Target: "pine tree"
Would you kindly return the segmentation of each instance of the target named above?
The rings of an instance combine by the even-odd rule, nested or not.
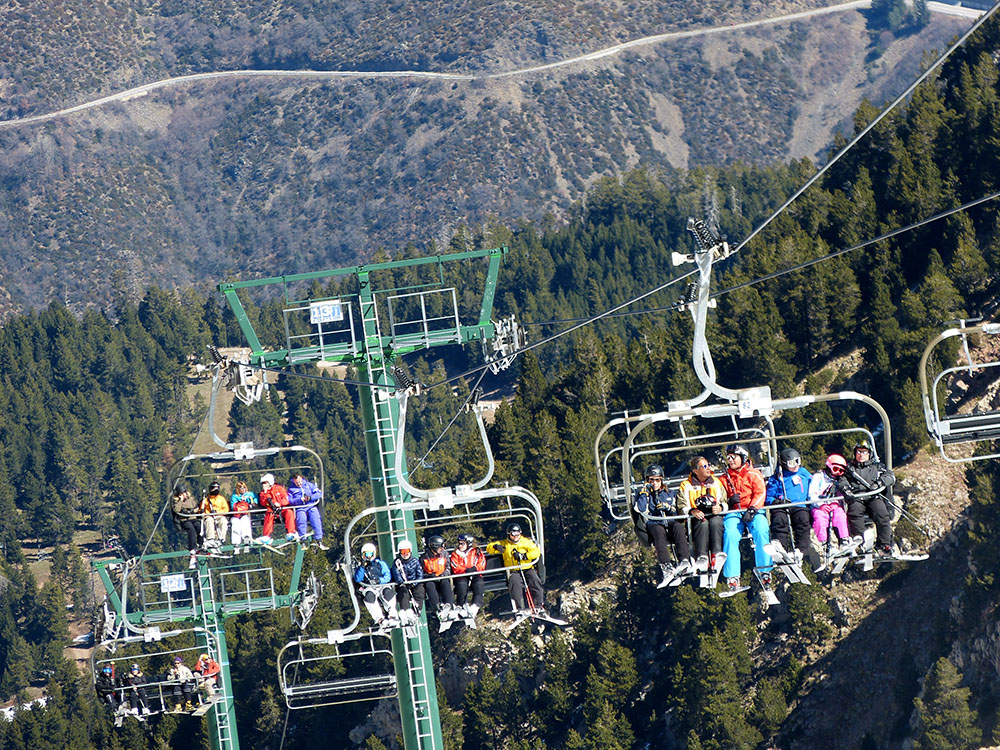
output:
[[[963,676],[947,658],[942,657],[934,663],[925,677],[923,695],[914,701],[919,723],[919,727],[915,744],[915,750],[965,750],[978,747],[982,733],[976,725],[977,713],[969,708],[970,689],[959,687]]]

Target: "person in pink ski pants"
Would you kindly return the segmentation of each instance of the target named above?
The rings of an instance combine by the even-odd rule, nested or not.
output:
[[[842,542],[850,538],[848,529],[846,512],[842,505],[837,481],[846,471],[846,460],[840,454],[832,454],[827,458],[824,468],[814,474],[810,482],[809,495],[812,506],[812,527],[818,541],[822,544],[826,544],[830,527],[836,531],[838,539]]]

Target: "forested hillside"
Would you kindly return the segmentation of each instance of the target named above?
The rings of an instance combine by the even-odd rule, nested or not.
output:
[[[298,2],[237,3],[117,2],[7,3],[0,33],[0,209],[5,242],[0,249],[0,313],[38,309],[59,298],[77,313],[111,304],[115,288],[131,294],[151,284],[171,288],[235,277],[269,276],[354,262],[381,248],[444,245],[457,227],[564,215],[594,181],[642,166],[656,172],[741,162],[760,164],[822,153],[865,95],[875,102],[891,99],[916,75],[924,52],[943,49],[970,21],[936,14],[925,28],[882,31],[856,10],[741,30],[728,24],[769,18],[818,5],[800,0],[776,4],[636,3],[532,3],[530,11],[518,3],[400,3],[378,10],[365,4]],[[459,81],[404,78],[236,78],[180,84],[41,123],[20,124],[16,121],[173,76],[238,69],[382,71],[398,69],[463,74]],[[663,41],[586,63],[514,74],[646,36],[722,26],[722,33]]]
[[[927,613],[918,641],[888,638],[879,653],[857,648],[875,640],[878,617],[844,624],[833,609],[837,593],[820,586],[789,588],[786,617],[772,619],[740,597],[723,601],[686,587],[668,595],[653,589],[650,557],[624,529],[607,536],[589,456],[593,437],[610,412],[653,408],[700,392],[689,366],[690,316],[662,312],[601,322],[519,359],[516,397],[500,407],[491,431],[499,480],[513,480],[535,491],[545,511],[550,596],[591,590],[568,631],[533,640],[524,627],[506,640],[489,628],[434,638],[449,748],[809,748],[833,745],[826,724],[800,718],[830,711],[848,748],[971,747],[1000,741],[996,664],[996,627],[1000,474],[994,462],[970,465],[967,519],[948,539],[920,539],[935,558],[882,579],[874,573],[851,590],[881,596],[883,620],[905,632],[898,595],[906,592],[909,610]],[[56,301],[43,311],[13,318],[0,331],[0,397],[6,417],[0,425],[0,504],[3,577],[0,581],[0,688],[5,695],[48,695],[49,705],[0,722],[0,749],[192,747],[204,742],[200,723],[175,715],[113,731],[88,682],[63,655],[69,629],[88,597],[79,550],[100,526],[121,532],[128,553],[138,554],[155,526],[151,550],[177,544],[170,523],[155,525],[165,495],[159,478],[175,456],[187,450],[203,406],[184,397],[190,357],[202,357],[205,343],[240,344],[238,332],[215,298],[152,289],[77,318]],[[998,293],[1000,204],[995,201],[807,269],[722,295],[708,331],[720,380],[733,388],[768,383],[777,396],[850,387],[878,398],[893,417],[896,455],[908,456],[926,443],[915,382],[918,357],[946,320],[988,309]],[[824,178],[724,268],[715,288],[727,288],[852,245],[997,190],[1000,25],[990,24],[900,110],[884,120]],[[457,235],[456,247],[510,245],[496,306],[529,324],[594,314],[666,279],[671,250],[688,251],[685,219],[716,203],[722,231],[738,239],[814,172],[802,161],[768,168],[730,167],[660,175],[640,170],[596,183],[564,224],[552,220]],[[284,612],[236,618],[227,624],[244,747],[303,748],[337,742],[375,749],[395,743],[392,730],[377,739],[364,721],[367,706],[294,713],[287,720],[273,680],[275,652],[293,631]],[[261,404],[232,411],[233,436],[280,442],[285,432],[320,451],[331,470],[327,524],[336,531],[367,499],[356,395],[344,385],[283,376]],[[475,475],[478,457],[465,451],[470,425],[460,423],[439,449],[422,484],[457,482]],[[421,455],[463,399],[434,388],[422,400],[410,455]],[[346,593],[330,585],[312,626],[319,633],[343,620]],[[423,383],[439,379],[442,362],[410,362],[410,372]],[[829,361],[860,346],[858,372],[834,371]],[[877,689],[854,690],[860,675],[887,664]],[[253,311],[262,325],[281,325],[276,306]],[[340,550],[308,560],[325,577]],[[911,494],[908,508],[919,515],[933,487]],[[50,567],[36,564],[37,550],[55,544]],[[855,116],[857,129],[877,111],[866,103]],[[864,655],[849,665],[837,661],[839,650]],[[936,604],[922,609],[913,597],[934,594]],[[832,695],[821,688],[826,681],[846,686]],[[76,605],[68,623],[64,601]]]

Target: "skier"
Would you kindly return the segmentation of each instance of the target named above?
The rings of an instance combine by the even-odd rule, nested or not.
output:
[[[95,687],[98,695],[102,703],[107,703],[113,710],[117,710],[121,703],[120,697],[117,690],[118,686],[115,677],[113,664],[105,664],[98,673],[95,682]]]
[[[322,498],[322,491],[313,483],[305,479],[301,473],[294,473],[287,491],[289,505],[295,507],[297,533],[301,538],[305,538],[307,534],[307,524],[311,525],[313,537],[321,550],[326,551],[330,548],[322,542],[324,536],[321,513],[319,503]]]
[[[836,553],[839,543],[843,543],[850,538],[847,519],[839,494],[838,482],[843,477],[847,467],[847,460],[841,454],[829,454],[823,469],[812,476],[810,487],[810,499],[813,504],[812,512],[813,530],[820,544],[828,547],[827,558]],[[837,540],[827,534],[831,529],[836,531]]]
[[[766,501],[768,505],[775,504],[794,503],[793,507],[770,510],[770,527],[772,548],[780,559],[787,553],[793,556],[797,565],[801,563],[810,546],[810,526],[811,518],[808,504],[811,475],[801,464],[801,455],[794,447],[786,447],[779,455],[779,463],[776,471],[766,482]]]
[[[389,567],[377,556],[377,549],[373,543],[366,543],[362,546],[360,562],[356,564],[353,577],[361,592],[364,605],[378,626],[391,626],[398,623],[395,595],[391,582]]]
[[[504,567],[508,569],[508,588],[513,607],[518,614],[528,610],[526,595],[529,599],[535,614],[542,617],[547,617],[544,607],[544,592],[541,581],[534,567],[541,554],[537,545],[530,539],[522,535],[521,526],[517,523],[510,523],[507,528],[507,539],[490,542],[485,549],[486,554],[502,554]]]
[[[873,519],[876,529],[875,553],[883,557],[893,557],[891,519],[885,500],[895,480],[894,473],[875,457],[867,441],[862,441],[854,446],[854,458],[847,466],[844,476],[839,480],[838,485],[846,500],[849,529],[853,537],[863,537],[866,514]],[[878,493],[859,498],[855,496],[873,491]]]
[[[201,503],[200,510],[203,514],[202,521],[206,547],[219,547],[224,543],[228,530],[228,519],[229,505],[221,493],[221,487],[218,481],[213,481],[209,486],[207,495]]]
[[[689,462],[690,472],[689,477],[682,481],[678,489],[678,508],[686,508],[692,519],[692,535],[696,560],[696,571],[706,572],[710,569],[716,570],[717,558],[723,549],[724,514],[727,508],[727,492],[721,481],[714,475],[707,459],[703,456],[696,456]]]
[[[402,625],[411,625],[416,623],[425,597],[424,587],[421,581],[423,577],[423,568],[420,560],[412,555],[412,544],[409,539],[404,538],[399,543],[397,549],[397,555],[394,559],[391,574],[392,579],[396,584],[397,611]]]
[[[173,711],[178,712],[195,709],[193,698],[196,688],[195,678],[191,669],[184,664],[182,657],[176,656],[173,661],[173,665],[168,673],[168,680],[175,683],[172,690],[173,704]]]
[[[476,538],[470,534],[462,533],[458,535],[456,548],[451,553],[450,561],[453,574],[460,577],[455,579],[455,594],[456,606],[463,610],[463,617],[474,617],[482,607],[484,602],[484,581],[481,572],[485,570],[486,564],[485,556],[476,544]],[[468,591],[471,587],[472,599],[471,603],[466,603]],[[478,571],[478,574],[466,575]]]
[[[258,503],[256,495],[248,489],[246,482],[240,480],[235,484],[234,491],[231,497],[230,506],[233,515],[231,525],[231,532],[232,544],[236,547],[250,544],[252,540],[252,520],[249,512],[252,507]]]
[[[219,663],[213,659],[206,653],[201,653],[192,673],[198,674],[199,683],[207,699],[211,700],[214,695],[217,685],[218,677],[221,671]]]
[[[423,584],[425,591],[428,611],[437,613],[441,620],[453,619],[455,601],[450,578],[451,571],[449,557],[444,549],[445,539],[439,535],[431,535],[426,542],[426,548],[420,559],[423,572]]]
[[[745,531],[749,530],[755,544],[755,564],[760,573],[761,584],[766,589],[770,589],[772,560],[764,548],[770,541],[768,524],[765,513],[761,512],[764,506],[766,493],[763,476],[752,464],[748,451],[742,445],[734,444],[726,448],[727,469],[720,478],[727,490],[730,512],[726,515],[724,523],[724,550],[727,555],[723,571],[729,591],[737,591],[740,587],[741,564],[739,544]]]
[[[189,568],[195,568],[197,551],[201,544],[200,522],[198,516],[199,503],[190,492],[184,486],[178,486],[174,490],[171,500],[171,508],[175,527],[187,534],[187,545],[190,555]]]
[[[650,543],[654,548],[663,578],[659,586],[664,586],[674,578],[690,571],[693,566],[690,556],[689,545],[683,520],[665,518],[671,515],[679,515],[677,497],[674,493],[663,486],[663,469],[656,464],[648,466],[644,474],[645,482],[636,492],[633,507],[639,518],[645,521],[645,530]],[[672,541],[675,547],[678,561],[677,566],[671,566],[669,545]]]
[[[124,683],[127,688],[129,706],[132,714],[141,718],[147,716],[151,713],[147,700],[147,690],[144,686],[147,684],[147,679],[138,664],[132,664],[129,673],[125,678]]]
[[[260,505],[266,509],[263,522],[262,535],[257,541],[263,544],[270,544],[275,521],[275,516],[280,513],[286,529],[286,540],[295,541],[299,538],[296,532],[295,513],[293,508],[288,507],[288,498],[286,488],[275,483],[274,474],[266,473],[260,478],[261,490],[258,501]]]

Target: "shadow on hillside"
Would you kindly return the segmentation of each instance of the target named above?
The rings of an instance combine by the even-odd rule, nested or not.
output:
[[[784,722],[775,745],[783,750],[805,750],[820,747],[864,748],[896,748],[907,735],[912,703],[919,690],[919,681],[934,660],[947,653],[949,609],[964,576],[964,553],[961,547],[943,540],[933,546],[928,561],[904,564],[909,568],[893,571],[879,583],[877,596],[885,599],[875,610],[855,625],[852,632],[829,653],[811,666],[804,694]]]

